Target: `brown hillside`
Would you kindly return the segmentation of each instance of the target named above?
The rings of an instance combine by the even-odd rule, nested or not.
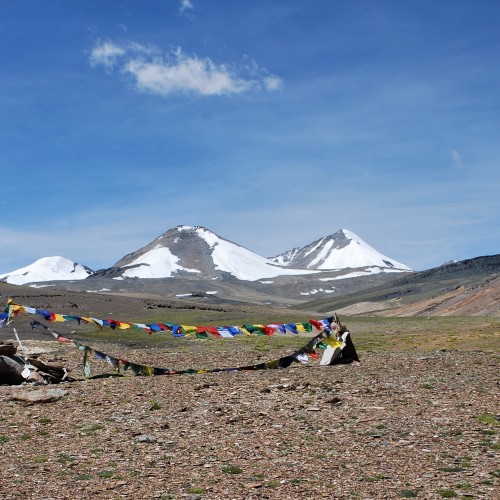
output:
[[[500,316],[500,277],[497,277],[486,280],[478,284],[467,286],[462,286],[452,291],[431,298],[418,301],[411,304],[398,306],[376,313],[377,315],[390,316]]]

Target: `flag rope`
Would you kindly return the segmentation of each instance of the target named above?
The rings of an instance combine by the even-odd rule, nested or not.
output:
[[[149,376],[168,375],[199,374],[244,371],[252,371],[264,369],[276,369],[287,368],[296,362],[304,364],[308,363],[310,358],[319,358],[315,348],[326,350],[320,365],[347,363],[359,360],[348,330],[343,326],[336,315],[321,322],[316,322],[315,326],[321,324],[325,326],[320,333],[311,339],[302,347],[291,354],[267,362],[236,367],[200,369],[187,369],[179,370],[140,364],[112,356],[59,333],[39,321],[34,321],[30,323],[33,330],[41,327],[50,332],[53,337],[59,342],[73,343],[78,350],[83,352],[83,373],[85,380],[92,377],[89,357],[93,355],[96,359],[104,361],[112,365],[118,374],[129,370],[135,375]],[[40,310],[14,304],[10,301],[3,314],[7,314],[8,323],[12,323],[14,318],[20,313],[29,314],[40,314]],[[16,337],[20,346],[22,345],[16,331]],[[325,357],[328,353],[328,358],[325,363]],[[70,319],[76,319],[72,315]]]
[[[147,324],[113,319],[101,319],[90,317],[62,314],[43,309],[16,304],[9,299],[8,305],[14,318],[19,313],[38,315],[48,322],[58,322],[75,321],[79,324],[91,324],[100,328],[109,327],[114,330],[126,330],[132,328],[144,330],[148,333],[169,332],[175,337],[180,337],[194,335],[205,337],[209,335],[221,338],[231,338],[239,334],[272,336],[277,332],[284,334],[288,332],[295,334],[312,332],[314,327],[318,332],[324,329],[335,329],[334,317],[317,320],[311,319],[306,322],[288,323],[252,324],[221,326],[196,326],[164,322]],[[5,321],[9,313],[4,310],[0,315],[0,322]]]
[[[149,376],[168,375],[198,374],[245,371],[252,371],[264,369],[271,369],[288,368],[292,363],[296,362],[306,364],[310,357],[318,357],[315,351],[316,348],[324,348],[321,344],[330,337],[326,330],[309,340],[307,344],[290,355],[284,356],[274,360],[257,364],[234,367],[221,368],[185,369],[180,370],[135,363],[125,359],[115,357],[84,344],[74,339],[61,335],[39,321],[31,322],[32,329],[41,327],[47,330],[55,337],[58,342],[73,343],[78,350],[83,352],[83,373],[85,378],[91,378],[90,358],[91,354],[96,359],[107,362],[113,366],[116,372],[120,374],[129,370],[135,375]],[[339,342],[336,338],[332,337],[328,342],[338,347],[342,347],[342,342]]]

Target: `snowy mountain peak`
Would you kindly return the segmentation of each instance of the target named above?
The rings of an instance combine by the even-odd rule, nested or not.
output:
[[[333,270],[351,268],[374,267],[389,270],[411,270],[408,266],[386,256],[377,251],[348,229],[341,229],[335,233],[321,238],[302,248],[295,248],[270,259],[278,264],[299,269]]]
[[[80,280],[91,276],[121,279],[126,278],[197,278],[202,279],[255,281],[260,279],[320,273],[324,271],[349,271],[335,274],[335,279],[396,271],[410,271],[407,266],[378,252],[349,230],[343,229],[301,248],[295,248],[270,259],[261,256],[239,245],[221,237],[202,226],[179,225],[167,231],[145,246],[125,256],[109,268],[94,272],[86,267],[61,257],[45,257],[26,267],[0,276],[0,281],[16,284],[21,284],[62,280]]]
[[[0,275],[0,280],[12,284],[22,285],[28,283],[32,283],[56,280],[80,280],[86,278],[94,272],[87,267],[60,256],[53,256],[39,259],[30,265],[5,274]]]
[[[284,269],[275,263],[243,247],[221,237],[201,226],[177,226],[163,234],[147,245],[121,259],[113,267],[97,274],[119,278],[131,277],[144,278],[162,278],[180,276],[186,273],[195,273],[199,278],[220,279],[225,272],[238,279],[252,281],[263,278],[268,278],[286,274],[302,274],[312,272],[307,271]]]

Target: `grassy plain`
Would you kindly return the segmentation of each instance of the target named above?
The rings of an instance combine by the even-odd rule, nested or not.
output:
[[[385,351],[395,352],[448,350],[500,352],[500,318],[470,317],[391,317],[340,317],[341,322],[349,328],[353,340],[358,351],[380,352]],[[133,342],[138,347],[162,344],[172,346],[179,344],[179,339],[172,338],[169,334],[160,333],[149,335],[137,329],[120,331],[107,329],[88,331],[79,336],[84,338],[126,343]],[[223,317],[218,318],[218,313],[212,313],[209,317],[194,310],[186,315],[183,311],[182,323],[191,325],[262,324],[279,321],[289,322],[291,318],[273,318],[262,315],[254,315],[250,320],[237,314],[228,317],[226,312]],[[314,334],[305,334],[295,335],[287,333],[286,335],[276,334],[272,337],[250,336],[241,335],[233,341],[245,343],[249,347],[253,346],[259,351],[287,348],[292,349],[300,347],[305,343],[304,336],[310,336]],[[154,315],[149,317],[142,317],[136,321],[150,323],[165,320]],[[293,318],[298,322],[305,322],[311,315]],[[175,323],[177,318],[175,314],[168,319]],[[223,343],[228,340],[211,339]]]

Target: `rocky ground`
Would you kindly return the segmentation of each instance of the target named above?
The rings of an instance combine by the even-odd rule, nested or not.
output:
[[[31,403],[17,399],[33,391],[44,391],[44,387],[0,386],[0,498],[60,499],[91,498],[107,499],[150,498],[166,499],[329,498],[499,498],[500,468],[498,459],[499,389],[498,354],[492,351],[361,351],[361,364],[327,367],[296,365],[288,369],[246,372],[148,377],[98,378],[57,385],[68,393],[55,402]],[[290,348],[273,337],[269,346],[236,340],[187,341],[147,347],[92,341],[92,345],[112,355],[138,362],[179,369],[244,365],[278,357]],[[41,359],[72,368],[72,375],[81,378],[81,354],[71,344],[26,340],[28,348],[42,352]],[[112,367],[98,360],[91,361],[95,373],[109,372]]]

